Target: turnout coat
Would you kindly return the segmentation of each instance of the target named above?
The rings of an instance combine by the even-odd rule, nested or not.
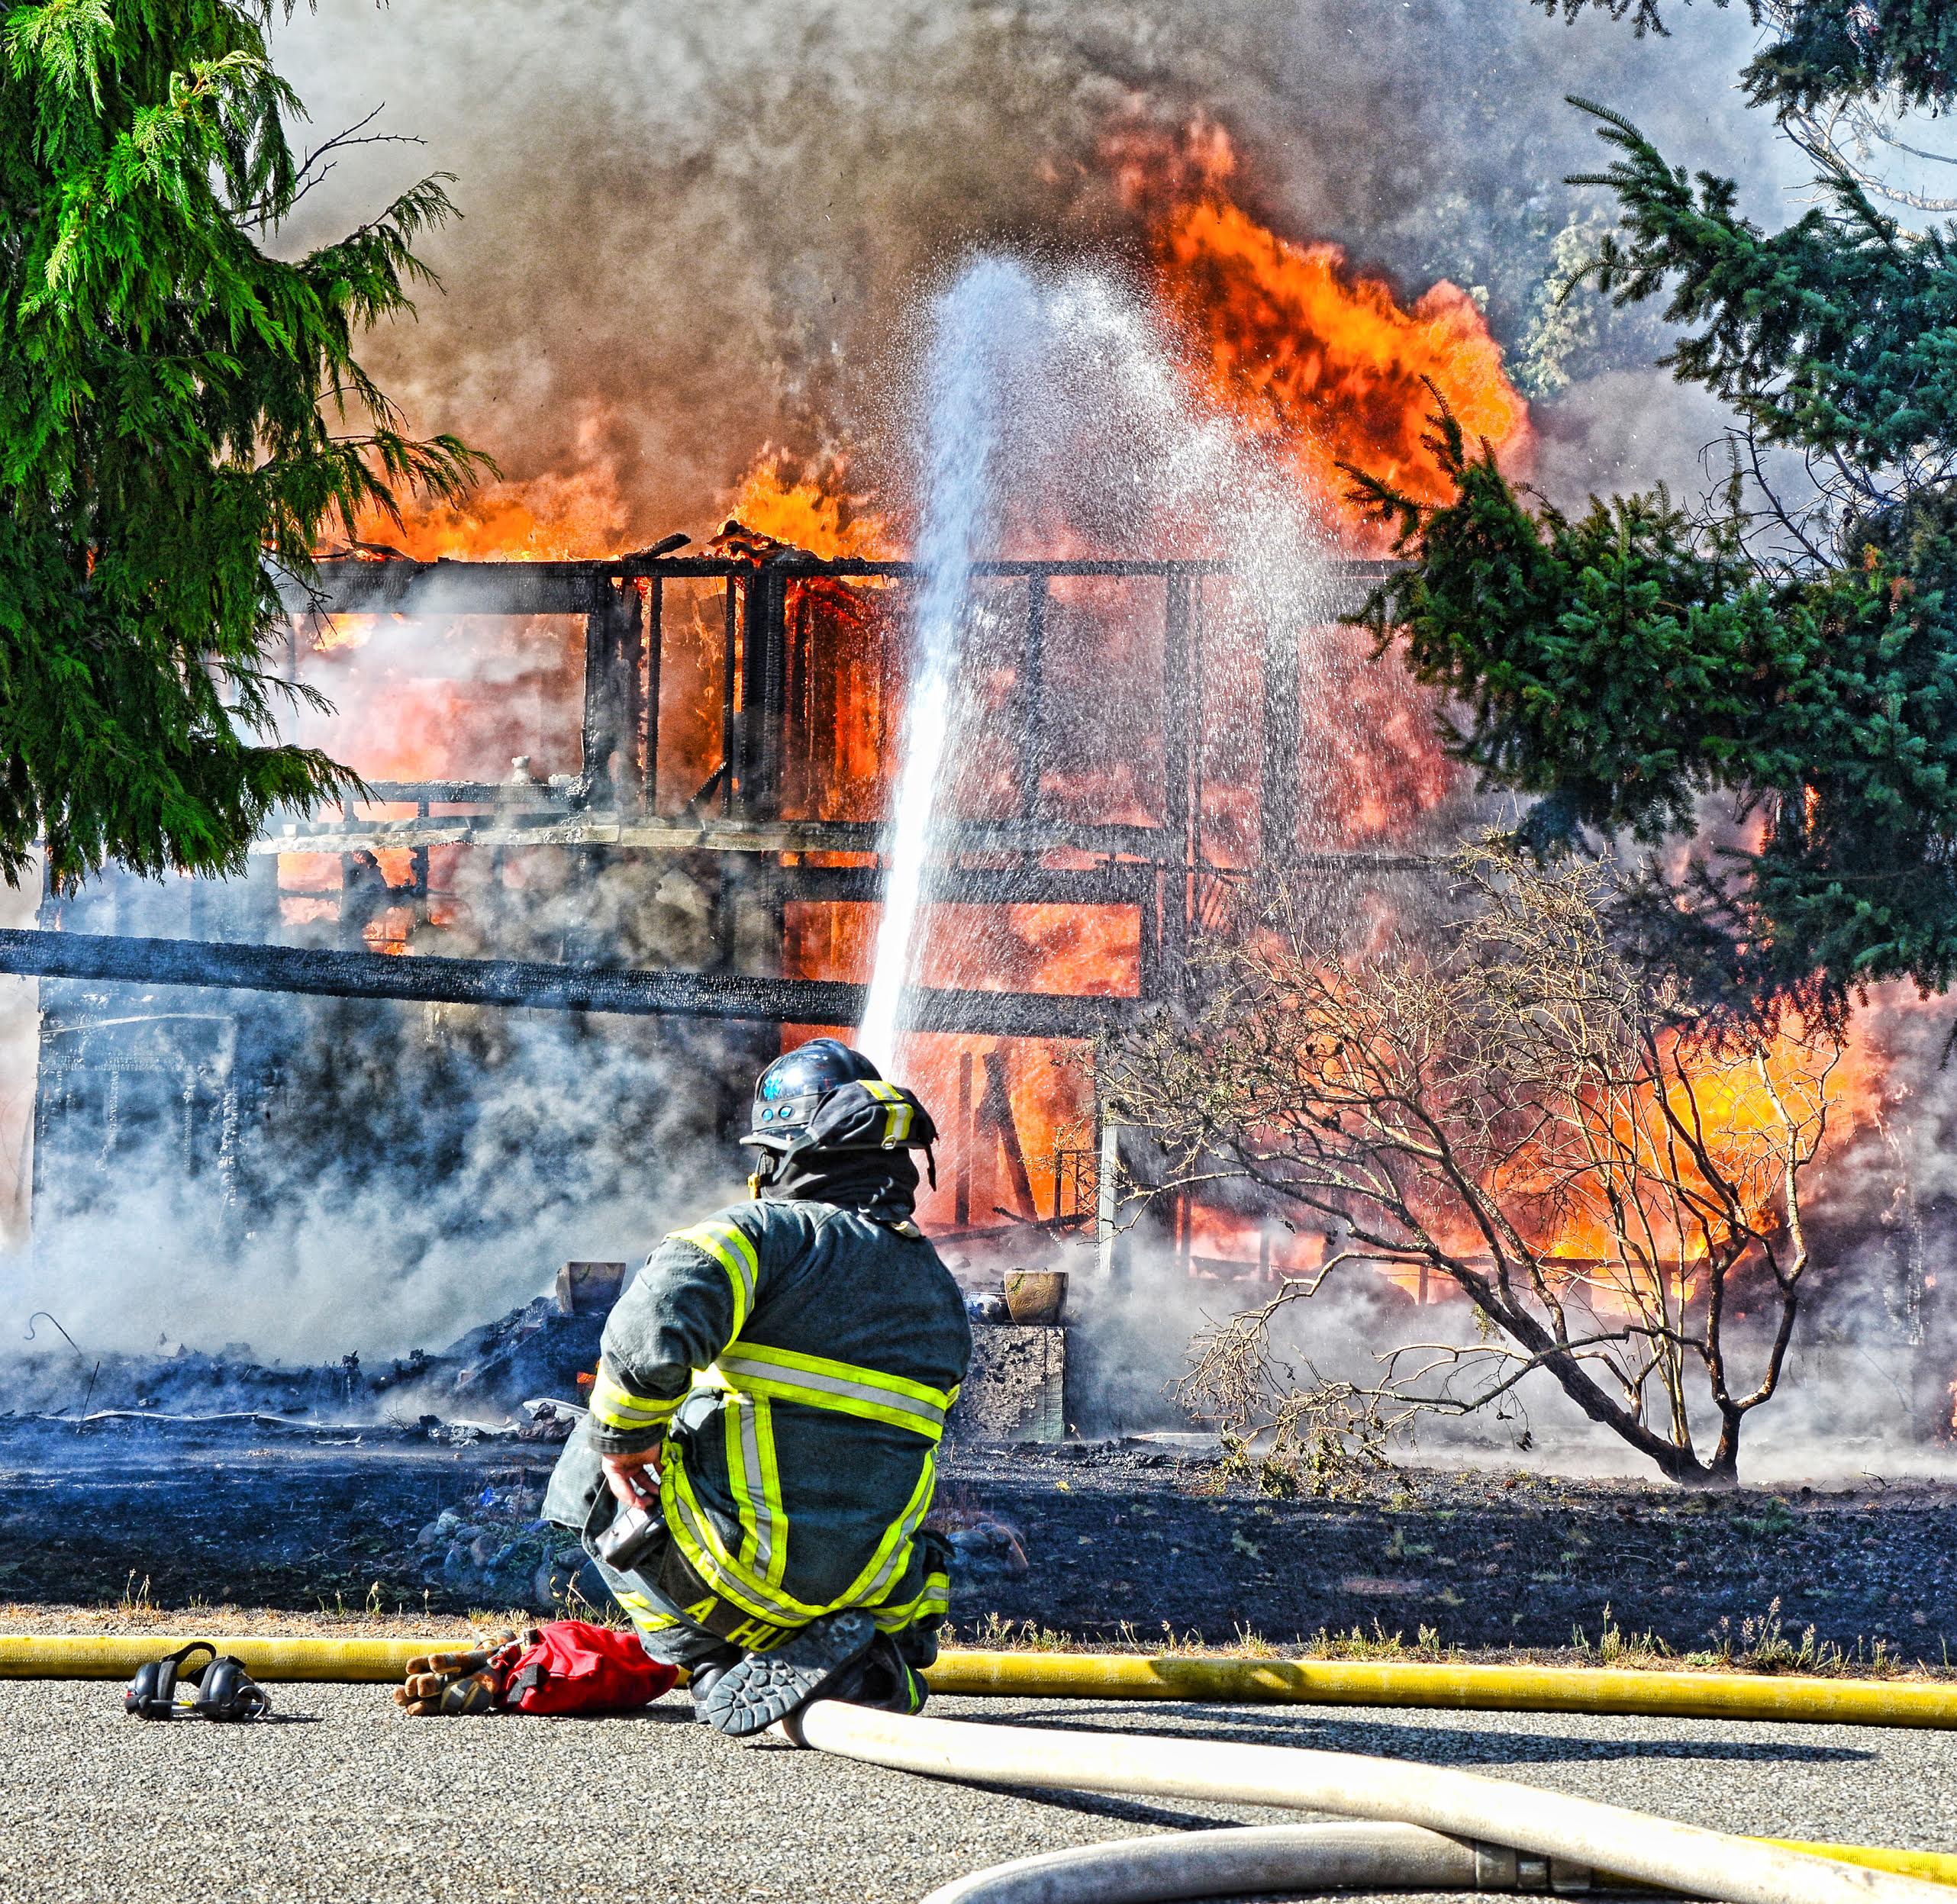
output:
[[[949,1600],[943,1544],[919,1532],[933,1496],[938,1442],[971,1357],[971,1335],[959,1289],[916,1226],[819,1201],[765,1198],[731,1207],[665,1239],[608,1319],[589,1413],[560,1460],[545,1513],[582,1533],[588,1551],[614,1511],[597,1464],[601,1455],[659,1451],[659,1504],[672,1547],[663,1564],[643,1568],[659,1591],[617,1595],[648,1638],[665,1626],[701,1627],[751,1650],[765,1650],[813,1618],[847,1606],[869,1609],[882,1631],[937,1627]]]

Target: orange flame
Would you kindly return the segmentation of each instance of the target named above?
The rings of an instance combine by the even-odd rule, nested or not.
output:
[[[867,496],[848,490],[848,459],[840,455],[791,480],[791,460],[785,452],[770,446],[763,449],[740,483],[731,507],[730,529],[737,523],[747,531],[800,548],[821,559],[892,559],[899,551],[885,515],[867,507]]]
[[[418,561],[457,559],[521,560],[574,559],[601,556],[617,551],[629,514],[619,493],[615,471],[601,462],[573,472],[488,484],[459,503],[442,503],[408,515],[399,526],[376,517],[362,523],[369,546],[390,546]]]
[[[1449,487],[1422,439],[1436,391],[1469,432],[1513,459],[1527,446],[1527,406],[1504,375],[1501,352],[1470,295],[1443,280],[1406,305],[1383,280],[1355,273],[1339,246],[1286,238],[1254,218],[1230,193],[1237,161],[1227,132],[1200,119],[1172,141],[1145,131],[1116,134],[1107,144],[1124,195],[1148,215],[1157,298],[1186,342],[1193,372],[1209,399],[1291,461],[1316,501],[1356,541],[1377,549],[1380,536],[1359,520],[1339,465],[1348,462],[1388,480],[1425,503],[1447,500]]]

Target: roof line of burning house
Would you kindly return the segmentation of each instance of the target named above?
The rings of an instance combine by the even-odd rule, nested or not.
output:
[[[576,560],[418,560],[390,550],[322,559],[309,581],[289,575],[280,584],[289,612],[331,614],[401,610],[426,597],[450,613],[526,614],[600,612],[611,590],[627,580],[747,578],[764,570],[793,579],[906,579],[921,572],[919,564],[900,559],[817,557],[789,546],[764,557],[659,554],[652,550],[608,558]],[[1227,559],[1204,558],[999,559],[976,560],[970,566],[975,575],[1005,578],[1210,577],[1229,575],[1234,565]],[[1327,565],[1331,580],[1355,600],[1399,565],[1391,562],[1349,561]]]

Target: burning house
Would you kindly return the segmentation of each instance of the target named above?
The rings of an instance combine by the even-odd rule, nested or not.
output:
[[[1199,124],[1180,138],[1111,136],[1100,158],[1143,236],[1132,270],[1027,272],[1030,315],[981,328],[985,429],[920,462],[908,505],[853,496],[846,462],[793,466],[762,451],[711,540],[674,536],[631,553],[550,479],[365,533],[291,592],[291,675],[335,703],[337,720],[301,730],[364,774],[366,794],[337,813],[279,820],[232,881],[97,881],[0,946],[0,963],[44,978],[33,1169],[37,1254],[170,1253],[147,1286],[209,1283],[193,1319],[250,1308],[276,1334],[293,1287],[314,1319],[365,1310],[384,1347],[434,1339],[535,1289],[559,1260],[630,1258],[663,1223],[737,1174],[730,1139],[753,1075],[787,1042],[862,1022],[893,879],[906,748],[938,695],[957,702],[956,739],[936,779],[903,1010],[904,1066],[945,1135],[921,1219],[954,1258],[988,1273],[1072,1242],[1111,1287],[1133,1242],[1187,1284],[1265,1277],[1318,1265],[1324,1242],[1244,1195],[1177,1196],[1124,1242],[1101,1198],[1120,1138],[1083,1055],[1097,1031],[1185,991],[1191,949],[1266,877],[1284,873],[1355,944],[1403,932],[1431,896],[1432,865],[1478,810],[1434,736],[1431,703],[1339,621],[1378,578],[1385,541],[1344,496],[1342,465],[1360,462],[1428,501],[1443,491],[1423,433],[1434,392],[1517,472],[1533,453],[1529,418],[1476,299],[1446,282],[1408,298],[1350,268],[1337,247],[1282,237],[1237,202],[1229,142]],[[1902,1336],[1919,1418],[1947,1420],[1933,1296],[1936,1199],[1840,1195],[1817,1219]],[[976,443],[989,466],[961,546],[957,665],[940,681],[922,664],[920,603],[946,563],[931,539]],[[1446,1281],[1397,1264],[1377,1277],[1379,1300],[1411,1307],[1449,1298]],[[1879,1091],[1858,1140],[1881,1159]]]
[[[890,732],[901,719],[900,631],[914,565],[892,559],[819,558],[766,536],[730,532],[709,551],[575,562],[421,562],[366,553],[328,559],[300,617],[565,620],[582,633],[573,770],[546,776],[515,755],[502,778],[377,781],[342,813],[285,824],[260,841],[244,878],[156,884],[112,878],[43,907],[43,1016],[34,1151],[37,1216],[50,1237],[89,1213],[131,1165],[174,1179],[232,1250],[266,1230],[298,1171],[327,1178],[353,1152],[368,1173],[444,1178],[468,1138],[469,1045],[484,1014],[513,1010],[569,1014],[582,1039],[619,1036],[637,1018],[646,1053],[702,1087],[697,1136],[709,1144],[744,1106],[746,1079],[783,1039],[859,1020],[862,951],[883,890]],[[909,1013],[949,1142],[933,1216],[947,1235],[1091,1222],[1097,1145],[1090,1081],[1062,1057],[1135,1004],[1176,995],[1192,934],[1249,865],[1299,859],[1300,646],[1295,626],[1264,632],[1256,747],[1216,762],[1191,724],[1199,669],[1243,662],[1242,628],[1217,611],[1233,580],[1220,560],[985,560],[988,668],[1006,662],[1015,713],[1009,742],[974,771],[987,801],[945,830],[927,903],[957,925],[956,951],[920,987]],[[1098,788],[1070,773],[1079,646],[1112,639],[1130,656],[1121,772]],[[1375,849],[1309,855],[1329,880],[1379,877],[1399,862]],[[537,903],[541,865],[555,896]]]

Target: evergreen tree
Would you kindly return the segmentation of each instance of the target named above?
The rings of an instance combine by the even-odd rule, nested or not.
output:
[[[320,752],[276,743],[276,717],[286,690],[266,664],[281,623],[279,574],[305,582],[321,527],[371,508],[392,516],[405,488],[451,497],[465,491],[483,460],[453,437],[414,441],[353,355],[356,334],[380,318],[410,310],[408,287],[430,278],[411,250],[418,233],[451,213],[442,175],[424,181],[346,238],[289,263],[261,248],[322,169],[296,157],[285,129],[301,104],[270,66],[266,40],[282,0],[52,0],[0,8],[0,873],[15,881],[43,840],[51,878],[66,888],[111,859],[143,873],[235,870],[270,809],[308,807],[359,783]]]
[[[1701,794],[1730,793],[1756,826],[1746,846],[1704,846],[1681,876],[1650,875],[1636,923],[1707,994],[1753,1006],[1793,991],[1836,1006],[1865,983],[1903,976],[1940,990],[1957,977],[1957,236],[1905,230],[1840,167],[1824,166],[1825,202],[1771,233],[1739,215],[1733,182],[1673,168],[1628,121],[1576,101],[1597,117],[1615,162],[1589,179],[1616,195],[1618,222],[1599,245],[1588,275],[1619,304],[1659,297],[1685,333],[1667,362],[1733,408],[1733,477],[1717,507],[1689,517],[1662,492],[1597,501],[1578,520],[1527,502],[1443,411],[1433,437],[1457,493],[1432,510],[1356,469],[1357,494],[1393,524],[1411,565],[1376,591],[1362,617],[1382,644],[1403,639],[1414,670],[1465,709],[1452,744],[1493,783],[1543,797],[1526,830],[1543,846],[1594,828],[1657,840],[1693,830]],[[1755,8],[1781,31],[1747,69],[1755,101],[1783,114],[1836,96],[1939,103],[1957,86],[1957,27],[1943,8],[1821,2]],[[1538,0],[1572,14],[1585,0]]]

